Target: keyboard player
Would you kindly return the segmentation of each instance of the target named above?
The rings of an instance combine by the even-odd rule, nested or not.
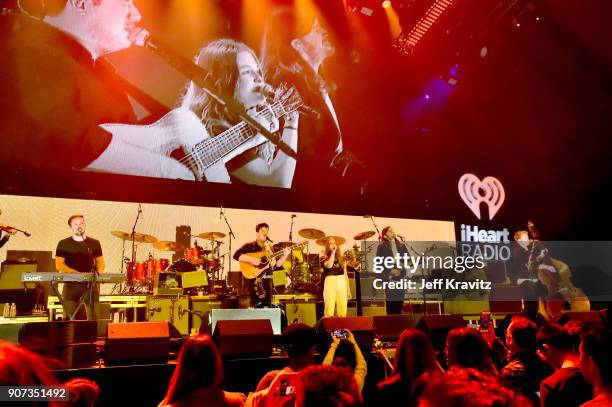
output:
[[[68,224],[71,229],[72,235],[58,243],[56,251],[56,269],[62,273],[88,273],[92,272],[103,273],[105,266],[101,246],[99,241],[85,235],[86,227],[83,214],[74,214],[68,220]],[[65,284],[62,292],[64,313],[64,319],[69,319],[73,314],[75,319],[97,319],[99,302],[99,287],[97,283],[90,291],[90,284],[86,282],[81,283],[71,282]],[[83,305],[79,305],[82,300]]]

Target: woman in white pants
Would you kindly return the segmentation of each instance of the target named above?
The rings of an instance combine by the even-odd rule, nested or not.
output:
[[[344,261],[342,251],[332,236],[326,240],[324,252],[319,256],[323,266],[324,290],[323,288],[324,308],[324,316],[333,316],[337,307],[337,316],[344,317],[347,315],[348,300],[350,296],[349,282],[346,267],[346,262]]]

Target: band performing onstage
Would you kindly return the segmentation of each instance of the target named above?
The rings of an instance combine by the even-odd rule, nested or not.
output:
[[[318,406],[612,407],[612,369],[609,306],[612,301],[612,246],[608,196],[612,179],[612,49],[609,38],[612,1],[455,0],[1,0],[0,5],[0,377],[0,402],[26,401],[32,405],[143,406]]]

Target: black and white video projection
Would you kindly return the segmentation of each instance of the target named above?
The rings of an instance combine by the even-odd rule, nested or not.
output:
[[[312,2],[208,1],[127,1],[123,0],[85,1],[79,10],[69,1],[48,2],[23,0],[13,2],[2,17],[5,40],[0,45],[5,62],[2,72],[1,132],[6,138],[0,158],[20,167],[105,173],[214,183],[241,184],[287,188],[312,184],[321,179],[335,179],[339,182],[354,182],[357,189],[364,182],[365,164],[346,146],[343,122],[357,107],[338,100],[351,96],[345,91],[364,91],[368,84],[355,82],[348,53],[357,49],[344,44],[327,19],[342,9],[334,6],[321,10]],[[274,143],[242,120],[241,113],[250,116],[278,141]]]

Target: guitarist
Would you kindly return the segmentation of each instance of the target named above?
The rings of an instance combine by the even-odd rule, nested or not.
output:
[[[257,257],[249,255],[250,254],[258,253],[271,254],[273,251],[271,245],[272,241],[269,238],[269,225],[266,223],[258,223],[255,228],[256,234],[256,241],[245,243],[233,254],[233,259],[243,263],[248,263],[258,268],[261,264],[261,259]],[[244,280],[250,296],[251,307],[255,307],[260,302],[264,302],[271,303],[272,287],[272,279],[270,274],[269,276],[270,265],[267,265],[261,269],[261,273],[258,277],[251,279],[245,278]],[[272,269],[282,268],[284,262],[290,254],[290,248],[285,248],[281,257],[278,258]]]
[[[403,257],[404,253],[409,253],[405,245],[398,240],[394,229],[390,226],[385,226],[381,233],[381,242],[377,248],[376,257],[394,257],[398,254]],[[405,293],[404,290],[392,289],[385,289],[385,305],[387,315],[402,313]],[[382,274],[383,281],[399,281],[406,277],[406,269],[385,269]]]

